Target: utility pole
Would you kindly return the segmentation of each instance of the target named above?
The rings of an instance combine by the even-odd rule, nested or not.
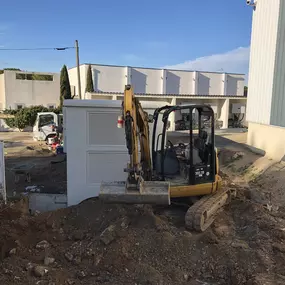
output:
[[[81,92],[81,84],[80,73],[79,58],[79,51],[78,40],[75,41],[76,58],[77,71],[78,83],[78,91],[79,99],[82,99]]]

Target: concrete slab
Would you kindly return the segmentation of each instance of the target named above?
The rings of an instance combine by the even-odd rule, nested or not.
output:
[[[44,212],[56,210],[62,208],[66,208],[67,206],[67,195],[65,194],[56,194],[36,193],[32,193],[28,195],[29,203],[29,209],[32,215],[33,214],[37,211],[42,212]]]

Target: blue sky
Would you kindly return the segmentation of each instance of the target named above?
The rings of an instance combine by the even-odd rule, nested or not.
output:
[[[59,0],[40,1],[36,0],[23,1],[2,1],[0,16],[0,48],[23,48],[73,46],[76,38],[80,46],[80,62],[85,63],[89,62],[93,63],[127,65],[151,67],[168,67],[180,69],[189,69],[247,73],[251,28],[252,9],[245,4],[246,0],[182,0],[178,1],[162,0]],[[0,68],[11,67],[18,67],[25,70],[36,71],[59,71],[64,63],[69,67],[75,66],[75,51],[71,49],[67,51],[0,51]]]

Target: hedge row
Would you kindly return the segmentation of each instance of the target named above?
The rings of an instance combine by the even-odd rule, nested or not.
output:
[[[56,109],[52,110],[48,109],[48,108],[41,105],[36,106],[26,107],[18,110],[13,110],[7,109],[3,111],[4,114],[8,114],[16,116],[14,118],[10,118],[4,119],[5,123],[11,128],[18,128],[20,132],[21,131],[27,127],[29,126],[33,126],[35,122],[37,117],[37,113],[42,112],[51,112],[51,111],[58,114],[62,112],[62,110],[60,107]]]

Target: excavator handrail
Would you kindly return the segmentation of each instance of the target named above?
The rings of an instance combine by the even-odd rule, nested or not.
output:
[[[205,109],[211,113],[211,116],[214,116],[214,113],[212,108],[211,107],[211,106],[203,104],[189,104],[185,105],[179,105],[173,106],[163,113],[163,119],[162,117],[163,122],[168,119],[170,113],[177,110],[190,109],[190,110],[197,109]]]
[[[155,160],[156,162],[155,156],[156,158],[155,144],[156,136],[157,126],[159,115],[162,111],[172,108],[174,106],[169,105],[165,105],[165,106],[155,109],[153,116],[154,121],[153,124],[152,141],[152,169],[155,170]]]

